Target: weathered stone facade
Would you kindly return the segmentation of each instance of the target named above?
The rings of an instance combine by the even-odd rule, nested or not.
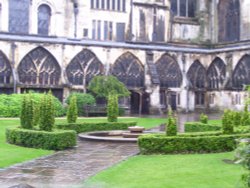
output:
[[[184,111],[193,111],[199,109],[217,110],[227,108],[242,109],[247,93],[242,91],[245,84],[250,84],[250,34],[250,17],[249,13],[250,3],[246,0],[86,0],[82,1],[74,0],[64,0],[59,3],[55,0],[0,0],[1,7],[0,12],[0,93],[22,92],[28,89],[39,91],[45,91],[50,89],[63,101],[71,91],[77,91],[86,92],[87,85],[93,76],[103,74],[112,74],[128,86],[131,92],[131,97],[120,101],[121,105],[128,107],[133,113],[162,113],[168,104],[177,109]]]

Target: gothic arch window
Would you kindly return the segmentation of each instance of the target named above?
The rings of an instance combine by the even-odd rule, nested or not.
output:
[[[238,89],[243,89],[243,85],[249,85],[250,83],[250,55],[246,55],[241,58],[241,59],[238,63],[234,71],[233,72],[233,78],[232,85],[233,83],[233,88]]]
[[[218,16],[219,40],[221,42],[225,42],[236,41],[240,39],[240,4],[239,0],[220,0],[219,4],[218,5]]]
[[[51,8],[47,5],[43,4],[38,7],[38,34],[43,35],[49,35],[50,24],[51,20]]]
[[[85,49],[86,50],[83,50],[74,57],[69,64],[66,69],[67,76],[70,83],[74,85],[82,85],[87,86],[90,81],[94,76],[99,75],[103,73],[103,66],[99,59],[97,58],[95,54],[90,51]]]
[[[129,52],[126,52],[117,59],[112,68],[112,74],[115,76],[129,88],[137,88],[144,87],[144,68],[140,61],[134,55]]]
[[[207,73],[208,88],[211,89],[219,89],[223,84],[225,79],[226,71],[226,66],[223,61],[219,58],[218,57],[214,59],[214,60],[209,67]]]
[[[160,80],[160,86],[163,87],[167,88],[172,87],[177,88],[175,87],[180,87],[182,82],[182,74],[180,68],[178,64],[173,58],[168,55],[164,54],[156,63],[156,67]]]
[[[4,54],[0,51],[0,84],[11,84],[13,82],[12,71],[10,64],[10,63]]]
[[[202,64],[197,60],[191,65],[187,74],[188,79],[190,82],[190,84],[191,88],[196,89],[205,89],[206,77],[206,70]]]
[[[19,80],[22,84],[31,85],[37,85],[48,86],[52,85],[56,86],[60,84],[61,69],[58,63],[51,53],[45,49],[41,47],[37,47],[39,48],[36,48],[30,52],[23,58],[18,67]]]

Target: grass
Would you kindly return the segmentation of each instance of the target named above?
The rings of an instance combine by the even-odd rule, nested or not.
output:
[[[222,161],[224,159],[232,158],[234,153],[209,154],[176,155],[152,156],[137,156],[116,165],[107,170],[100,173],[87,180],[83,185],[83,187],[90,188],[98,187],[99,188],[152,188],[217,188],[233,188],[240,185],[240,178],[243,171],[241,166],[233,164],[227,164]]]
[[[2,168],[18,163],[26,161],[43,156],[48,155],[53,153],[53,151],[50,151],[39,149],[26,148],[13,145],[6,143],[5,133],[5,129],[9,127],[15,127],[19,126],[20,122],[18,118],[14,119],[0,119],[0,168]],[[137,121],[139,126],[143,126],[146,128],[150,128],[158,125],[164,122],[166,120],[164,119],[142,118],[120,118],[119,122],[120,121]],[[78,122],[99,122],[106,121],[106,118],[80,118],[79,117]],[[66,122],[66,118],[58,118],[60,119],[56,119],[56,123],[59,123]]]

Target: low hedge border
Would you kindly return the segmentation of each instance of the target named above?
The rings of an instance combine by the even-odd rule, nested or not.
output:
[[[212,131],[216,131],[221,130],[221,126],[216,125],[206,124],[199,122],[186,122],[185,125],[185,132],[201,132]]]
[[[57,123],[56,128],[66,130],[74,130],[78,133],[87,132],[97,131],[114,130],[127,130],[129,126],[134,126],[138,123],[134,122],[102,122],[100,123],[78,123],[62,124],[58,124]]]
[[[231,151],[235,149],[236,145],[236,139],[243,138],[250,138],[250,133],[245,134],[223,135],[222,134],[218,135],[208,135],[184,136],[167,137],[166,135],[144,135],[138,138],[138,142],[141,154],[165,154],[188,153],[209,153],[222,152]]]
[[[66,130],[68,131],[62,130],[58,130],[51,132],[24,129],[20,128],[8,128],[10,129],[6,129],[6,138],[8,143],[26,147],[39,148],[50,150],[62,150],[76,145],[76,132],[74,131]]]

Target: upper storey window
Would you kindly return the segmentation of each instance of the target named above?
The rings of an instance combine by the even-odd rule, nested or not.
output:
[[[125,12],[126,10],[126,0],[90,0],[91,2],[91,9],[108,10],[114,11]]]
[[[44,4],[42,5],[40,5],[38,9],[38,34],[43,35],[49,35],[50,22],[51,18],[51,10],[49,6]]]
[[[171,9],[174,15],[174,16],[185,17],[195,17],[196,5],[196,0],[171,0]]]

